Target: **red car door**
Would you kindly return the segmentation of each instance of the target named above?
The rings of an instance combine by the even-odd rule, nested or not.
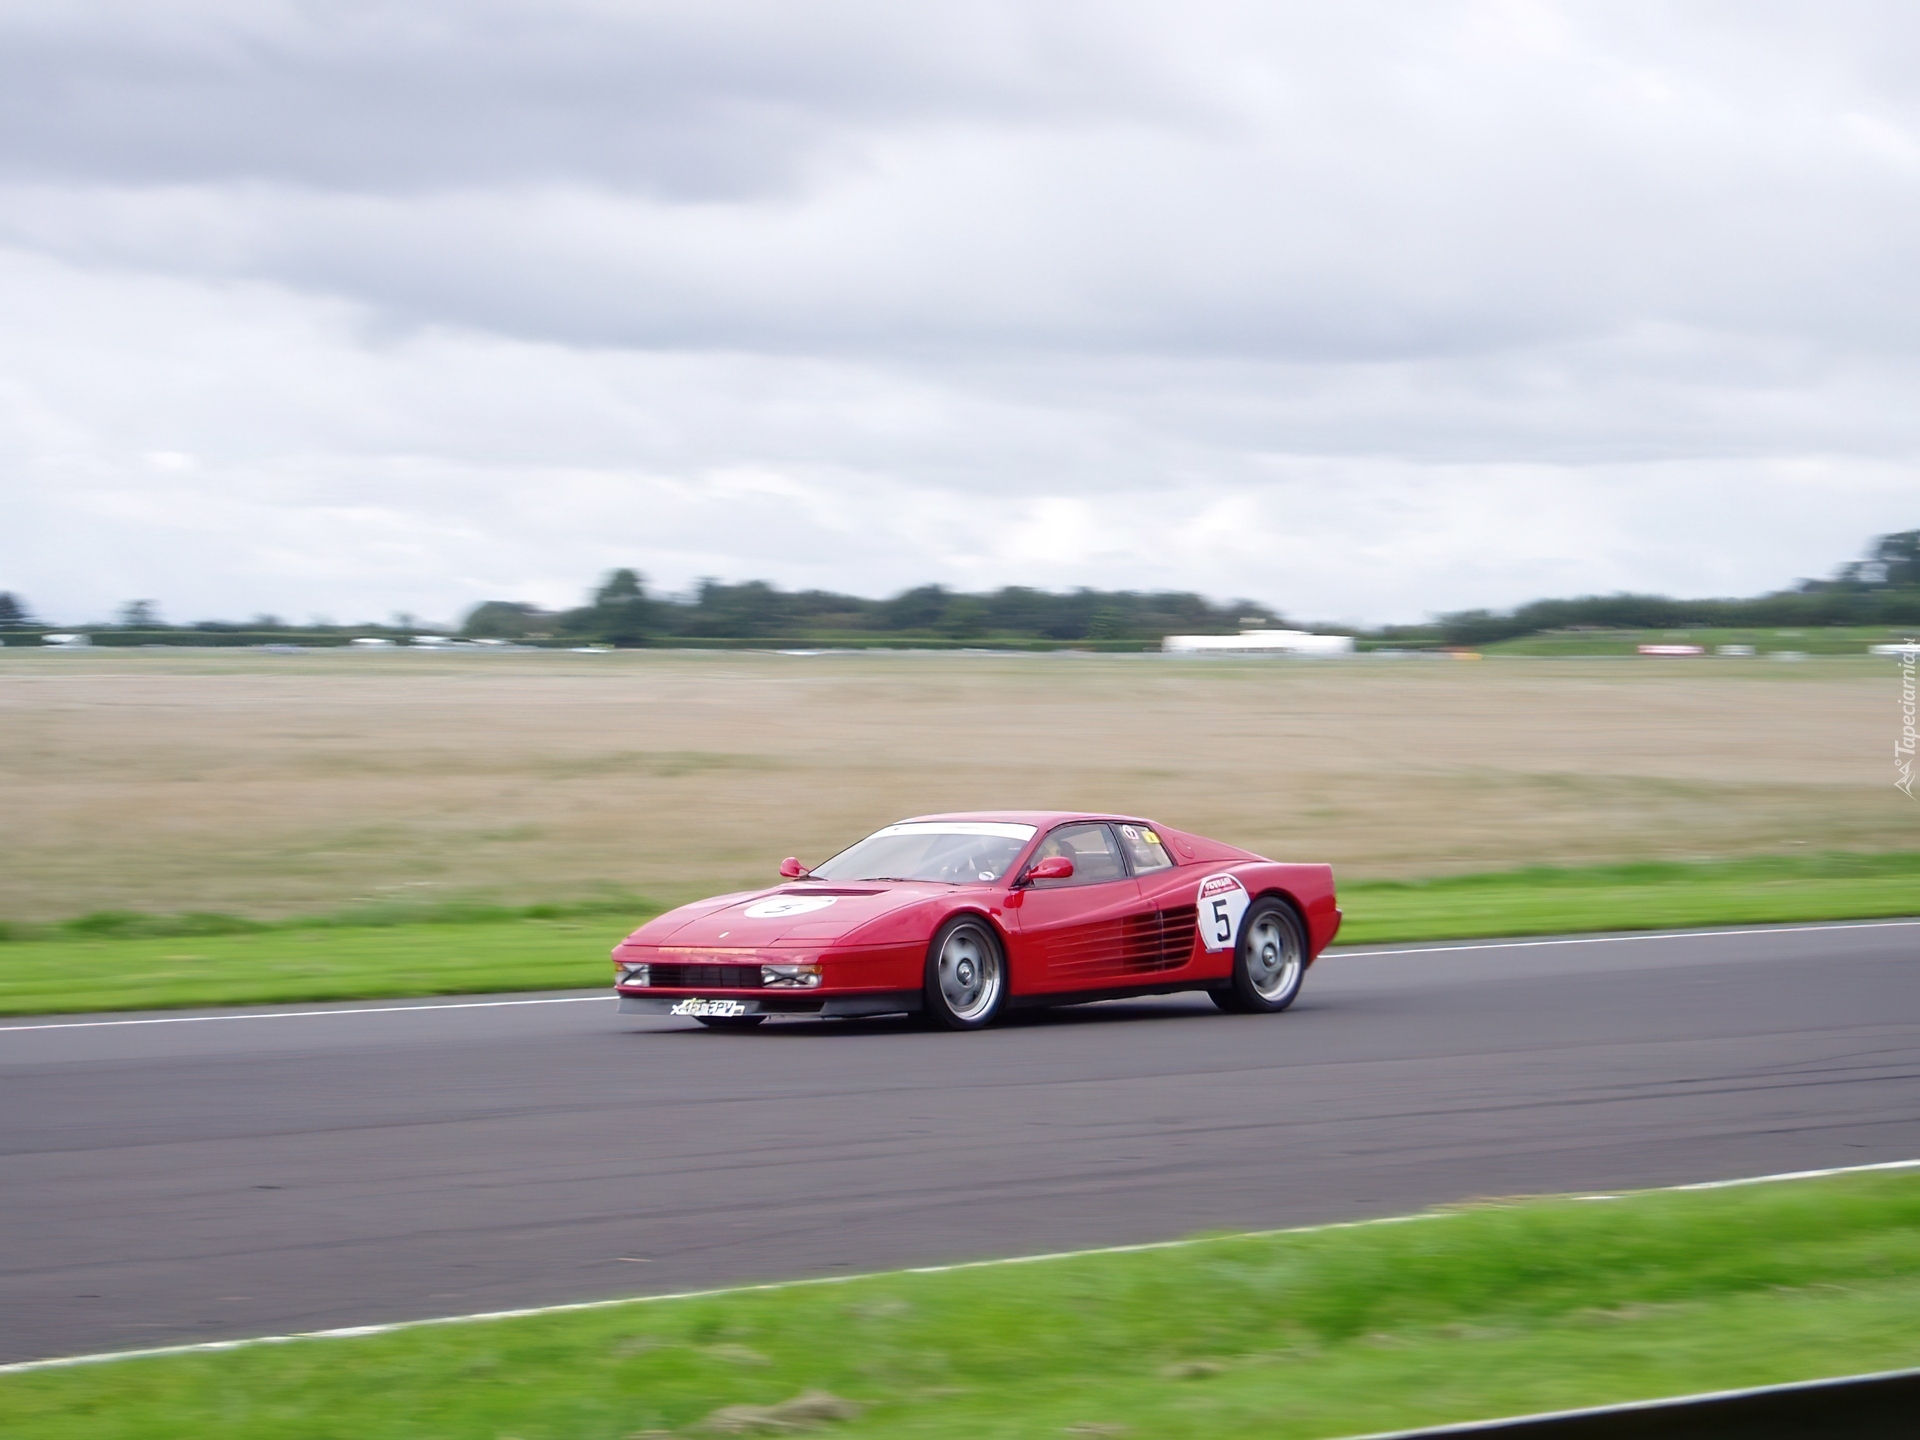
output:
[[[1156,831],[1152,826],[1124,823],[1116,827],[1122,847],[1141,892],[1144,917],[1136,923],[1126,959],[1126,974],[1148,980],[1161,973],[1171,978],[1211,975],[1219,968],[1196,962],[1208,957],[1198,947],[1195,871],[1179,869]]]
[[[1142,911],[1151,912],[1123,861],[1113,829],[1102,822],[1080,822],[1059,827],[1049,834],[1035,853],[1034,861],[1062,855],[1074,862],[1074,874],[1067,879],[1036,881],[1023,892],[1019,908],[1008,912],[1016,924],[1014,964],[1017,988],[1024,992],[1066,992],[1101,988],[1122,970],[1130,927],[1137,927]]]

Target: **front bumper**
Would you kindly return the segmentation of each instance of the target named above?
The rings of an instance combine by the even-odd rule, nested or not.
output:
[[[855,1017],[915,1012],[922,1008],[923,998],[919,991],[872,992],[841,995],[786,991],[702,994],[646,994],[623,991],[619,993],[619,1014],[633,1014],[698,1016],[699,1012],[687,1002],[726,1001],[731,1015],[800,1015],[826,1017]]]

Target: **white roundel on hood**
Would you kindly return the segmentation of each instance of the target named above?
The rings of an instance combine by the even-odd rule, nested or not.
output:
[[[758,919],[791,917],[823,909],[835,903],[835,897],[780,895],[756,902],[743,911],[744,918]]]

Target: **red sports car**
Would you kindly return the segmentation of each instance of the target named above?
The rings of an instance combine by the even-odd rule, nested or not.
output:
[[[1279,1012],[1293,1002],[1309,965],[1334,938],[1341,920],[1329,865],[1274,862],[1242,849],[1133,817],[1059,812],[983,812],[919,817],[887,826],[810,870],[789,858],[776,888],[720,896],[670,911],[636,930],[613,951],[622,1012],[688,1016],[715,1028],[751,1028],[771,1015],[862,1016],[919,1011],[936,1025],[964,1031],[988,1026],[1008,1008],[1204,989],[1224,1011]]]

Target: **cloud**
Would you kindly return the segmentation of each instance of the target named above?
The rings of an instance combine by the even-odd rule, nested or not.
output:
[[[1446,5],[460,5],[160,3],[10,6],[0,29],[0,470],[19,524],[0,536],[0,580],[54,614],[104,614],[133,592],[162,596],[170,613],[453,611],[482,597],[570,600],[598,568],[634,562],[671,587],[708,574],[880,592],[916,583],[1173,586],[1265,599],[1295,614],[1375,619],[1610,587],[1748,591],[1828,569],[1875,531],[1911,527],[1915,472],[1920,28],[1901,7]]]

